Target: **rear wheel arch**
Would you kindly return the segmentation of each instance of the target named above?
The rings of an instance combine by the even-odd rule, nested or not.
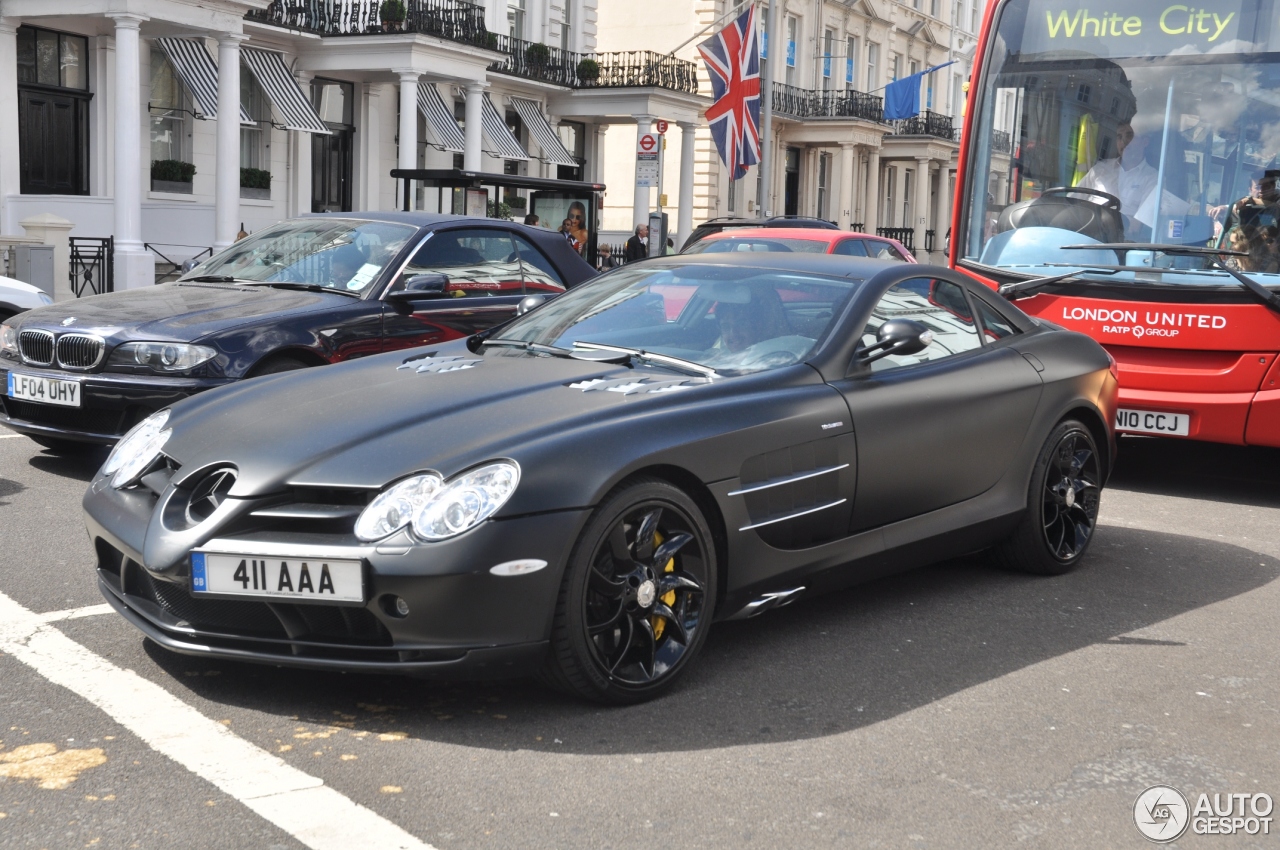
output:
[[[1078,420],[1088,427],[1098,449],[1103,456],[1104,479],[1111,469],[1114,459],[1111,454],[1111,444],[1107,427],[1098,411],[1092,407],[1081,405],[1066,412],[1059,417],[1055,425],[1070,419]]]

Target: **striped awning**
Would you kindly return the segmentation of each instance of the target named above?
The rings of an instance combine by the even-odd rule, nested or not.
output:
[[[316,113],[310,101],[286,66],[281,54],[247,46],[242,48],[242,55],[245,63],[267,96],[286,129],[317,134],[329,134],[330,130],[322,119]]]
[[[552,164],[574,167],[578,164],[569,153],[543,114],[539,105],[531,100],[513,96],[511,102],[524,123],[533,135],[542,153],[541,159]]]
[[[526,160],[530,158],[527,152],[513,135],[503,119],[499,114],[486,93],[483,97],[482,125],[484,134],[496,149],[495,155],[503,159],[511,159]]]
[[[167,37],[155,39],[194,98],[198,110],[204,118],[217,118],[218,67],[201,40],[183,38]],[[255,125],[241,104],[240,119],[242,124]]]
[[[465,139],[451,109],[447,106],[435,84],[430,82],[418,82],[418,108],[425,118],[435,140],[435,146],[441,150],[459,153],[463,153],[465,148]]]

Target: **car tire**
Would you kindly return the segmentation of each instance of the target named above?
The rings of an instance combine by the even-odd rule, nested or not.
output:
[[[552,628],[550,650],[540,678],[547,684],[572,695],[608,704],[630,704],[652,699],[671,687],[688,667],[704,643],[711,621],[716,593],[717,564],[713,537],[699,507],[688,495],[667,481],[646,476],[620,486],[604,499],[588,521],[572,551],[560,588]]]
[[[1055,427],[1044,444],[1031,475],[1027,510],[1020,524],[995,550],[996,559],[1005,568],[1040,575],[1062,575],[1074,569],[1083,557],[1094,537],[1102,483],[1100,457],[1092,431],[1078,420],[1065,420]]]
[[[297,358],[282,355],[271,357],[251,370],[248,377],[257,377],[304,369],[309,368],[309,364]]]

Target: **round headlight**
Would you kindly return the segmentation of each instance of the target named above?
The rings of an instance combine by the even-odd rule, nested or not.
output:
[[[520,468],[512,461],[498,461],[475,469],[453,480],[432,496],[413,517],[413,530],[418,537],[428,541],[437,541],[458,535],[476,526],[497,512],[516,490],[520,476]]]
[[[137,425],[116,444],[103,467],[102,474],[112,476],[112,486],[122,488],[130,485],[154,462],[171,434],[170,430],[164,428],[170,412],[166,409],[147,418]]]
[[[355,534],[360,540],[371,541],[382,539],[409,525],[413,517],[443,484],[442,478],[432,472],[412,477],[399,482],[381,493],[364,509],[356,523]]]

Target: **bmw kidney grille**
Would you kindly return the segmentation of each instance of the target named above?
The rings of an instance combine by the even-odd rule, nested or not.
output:
[[[48,366],[52,364],[54,353],[54,338],[51,332],[40,330],[22,330],[19,335],[20,352],[25,362],[34,365]]]
[[[58,363],[65,369],[78,370],[93,369],[101,360],[106,350],[102,339],[84,334],[64,334],[58,338],[56,347]]]

